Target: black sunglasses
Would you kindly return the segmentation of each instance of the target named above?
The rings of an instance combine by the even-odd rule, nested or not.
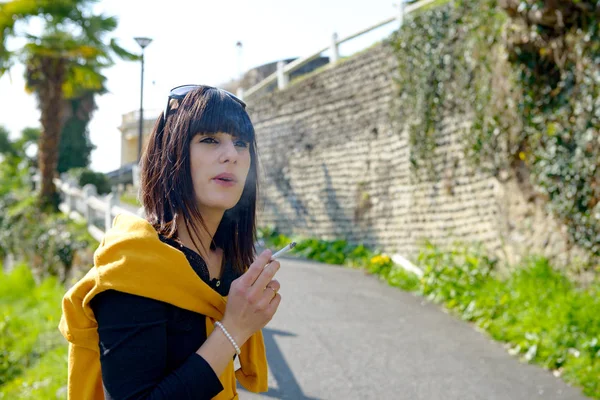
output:
[[[169,94],[167,104],[163,113],[163,121],[166,123],[167,116],[170,109],[170,102],[172,99],[181,100],[190,92],[201,87],[209,89],[214,89],[224,93],[241,105],[245,109],[247,104],[239,98],[233,94],[223,89],[215,87],[204,85],[182,85],[176,87],[172,89]]]

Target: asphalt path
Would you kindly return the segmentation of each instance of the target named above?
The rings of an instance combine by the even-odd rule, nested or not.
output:
[[[550,372],[539,367],[522,363],[515,357],[510,356],[502,344],[495,342],[472,325],[446,313],[443,308],[420,297],[389,286],[375,277],[361,271],[301,260],[285,258],[276,278],[281,282],[282,302],[276,315],[264,330],[269,366],[269,392],[255,395],[240,388],[240,400],[285,399],[309,400],[342,399],[478,400],[585,399],[579,389],[570,387]]]

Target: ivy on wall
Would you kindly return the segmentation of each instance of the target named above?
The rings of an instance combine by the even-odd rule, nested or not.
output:
[[[549,209],[566,224],[572,241],[598,257],[600,250],[600,47],[599,21],[592,8],[586,8],[590,1],[560,2],[566,21],[547,19],[545,15],[559,15],[549,7],[556,2],[503,0],[458,0],[407,19],[403,28],[390,39],[398,60],[398,80],[399,116],[408,124],[413,172],[418,179],[438,180],[442,171],[433,165],[433,155],[441,141],[444,126],[453,116],[471,121],[464,125],[462,138],[466,157],[475,167],[499,177],[505,175],[525,178],[537,193],[547,198]]]

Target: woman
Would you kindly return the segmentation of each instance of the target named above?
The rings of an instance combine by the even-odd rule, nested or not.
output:
[[[273,278],[280,265],[277,261],[270,261],[271,253],[268,249],[255,259],[257,176],[257,154],[254,130],[242,101],[226,91],[208,86],[186,85],[171,90],[165,111],[156,122],[141,162],[141,198],[147,219],[122,215],[117,217],[95,254],[94,268],[65,295],[60,330],[69,341],[69,399],[237,399],[236,379],[250,391],[267,391],[267,367],[261,330],[274,315],[281,300],[278,281]],[[238,356],[242,368],[234,371],[233,359]]]

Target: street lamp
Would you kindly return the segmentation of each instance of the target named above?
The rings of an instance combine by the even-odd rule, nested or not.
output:
[[[138,144],[138,155],[137,159],[139,164],[141,157],[142,150],[143,132],[143,98],[144,76],[144,50],[152,41],[152,39],[144,37],[136,37],[135,40],[142,49],[141,58],[141,81],[140,102],[139,121]]]
[[[241,99],[243,99],[244,95],[243,83],[242,64],[242,53],[243,45],[241,41],[237,41],[236,44],[237,49],[238,47],[238,72],[237,81],[238,79],[237,86],[237,96]]]

